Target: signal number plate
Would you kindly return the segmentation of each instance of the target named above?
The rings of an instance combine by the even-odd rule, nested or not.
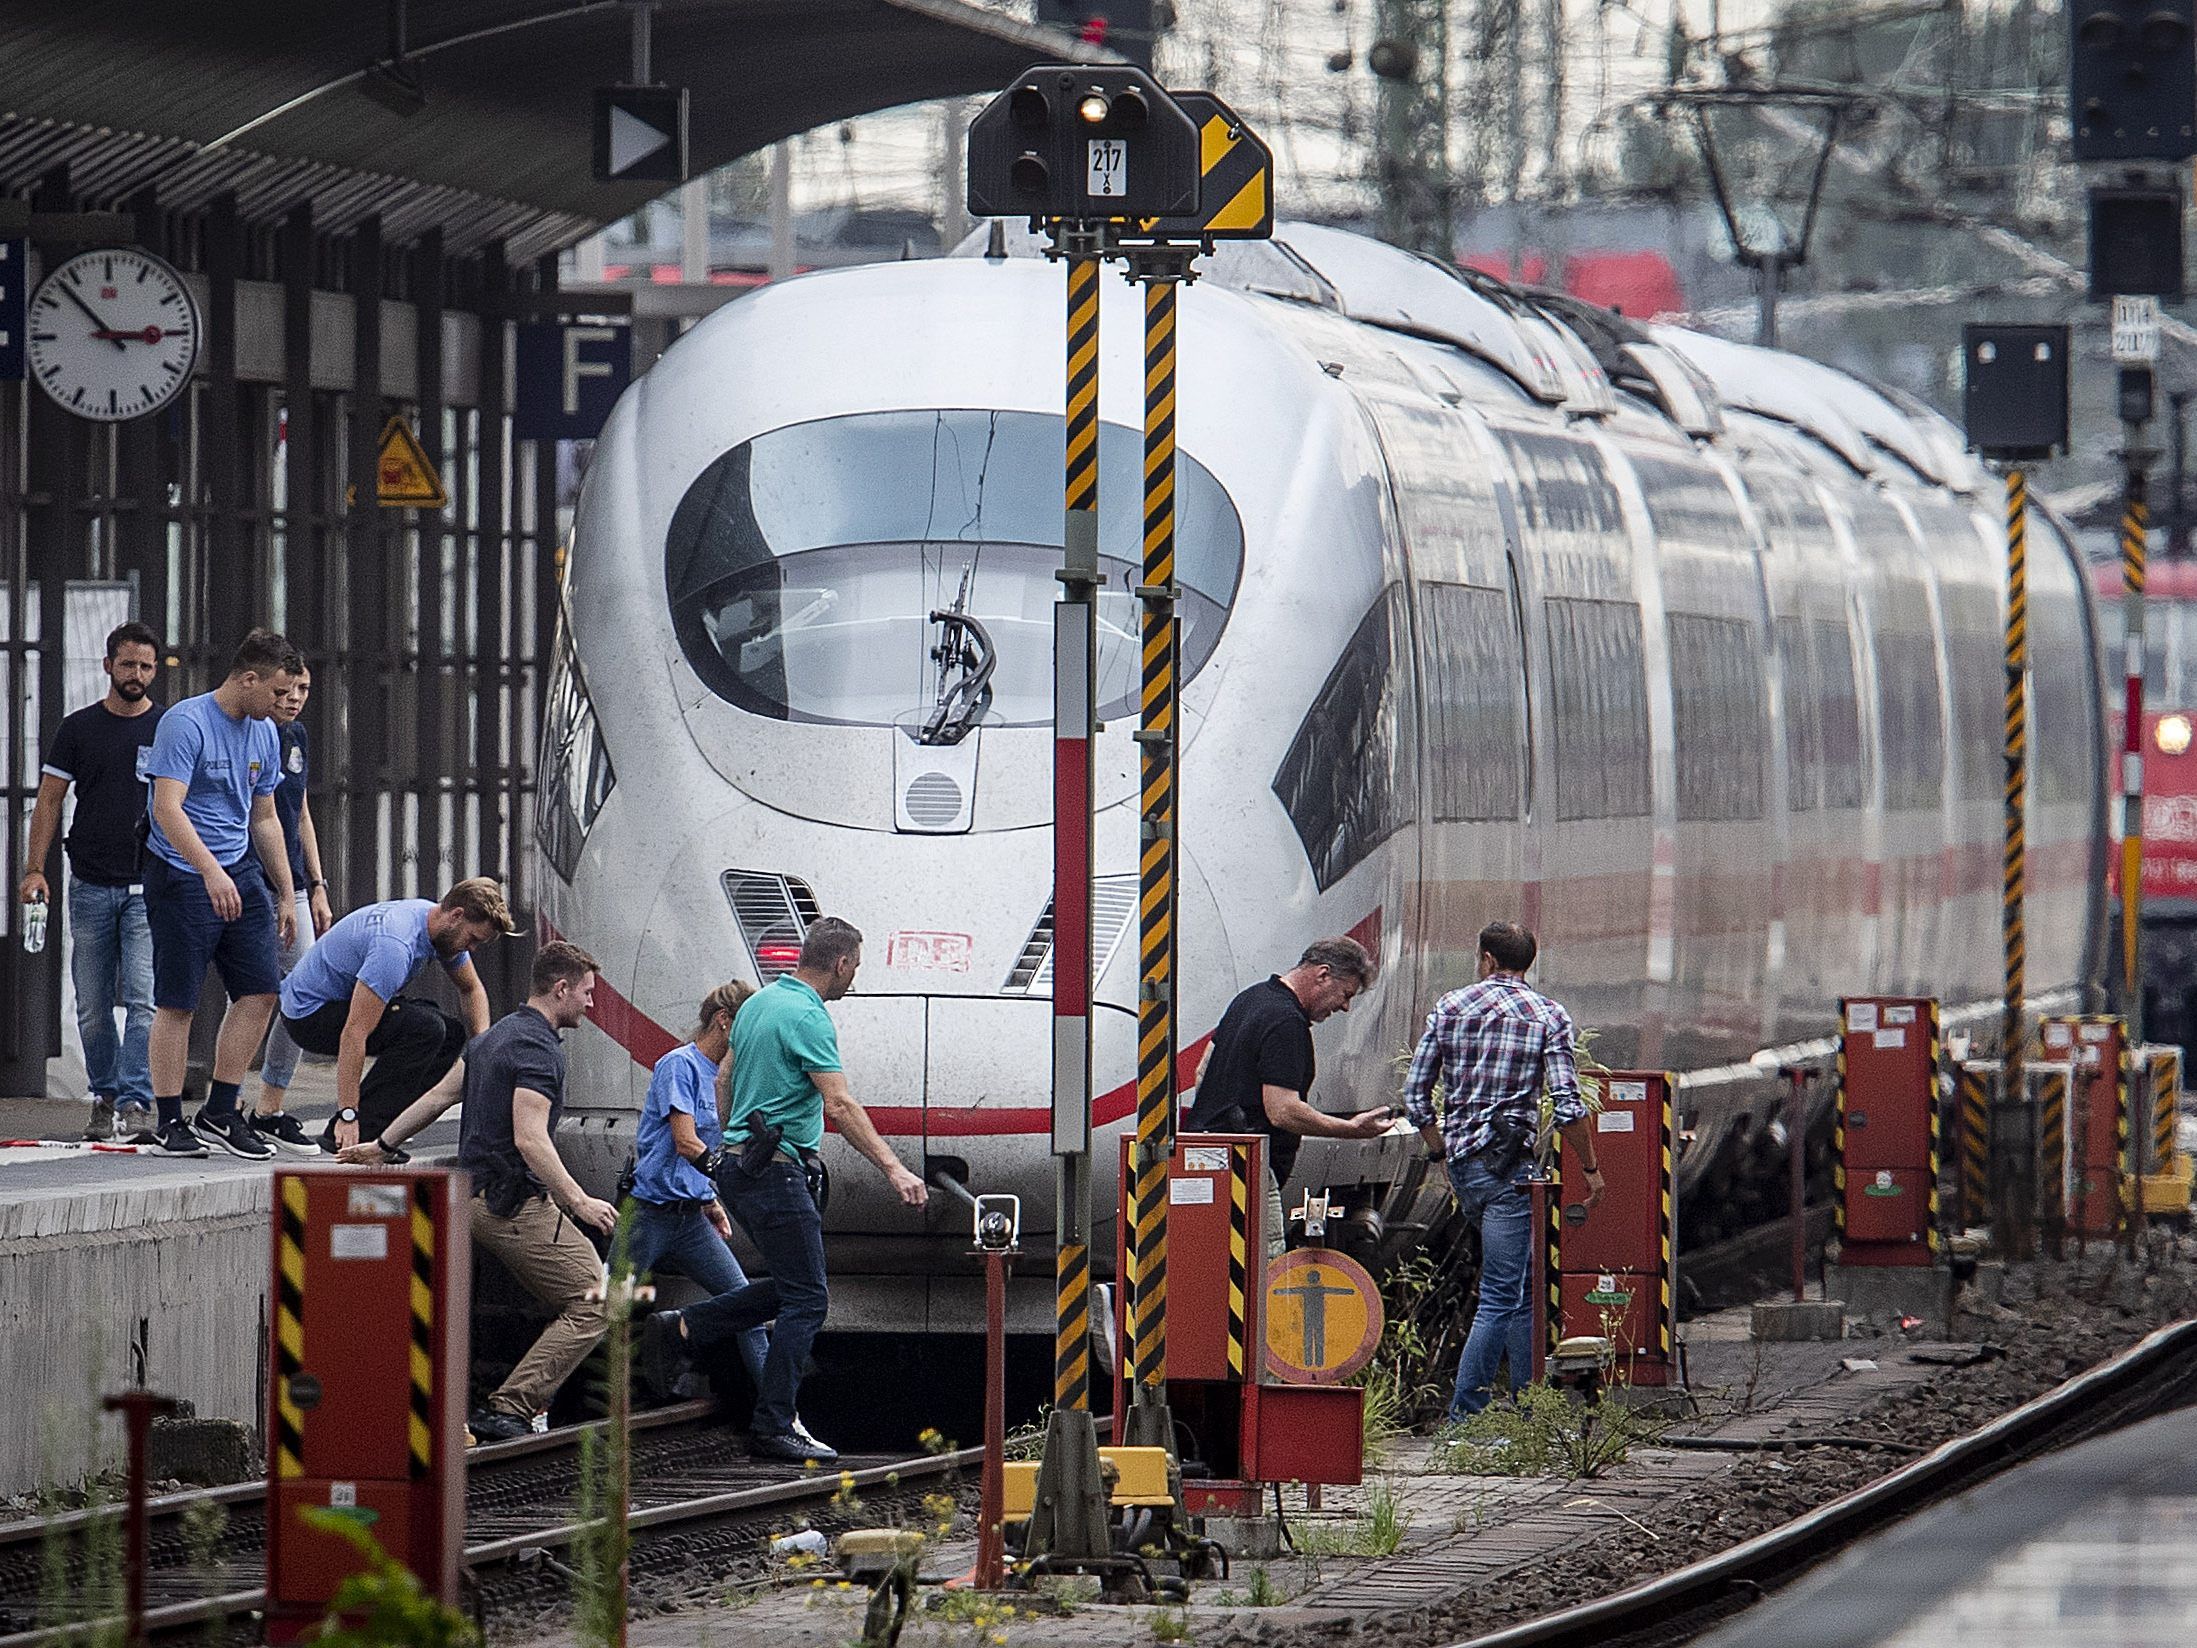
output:
[[[1087,196],[1094,198],[1120,197],[1127,193],[1127,143],[1125,139],[1090,139],[1087,146]]]

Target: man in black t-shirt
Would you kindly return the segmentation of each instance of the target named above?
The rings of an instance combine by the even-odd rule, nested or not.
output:
[[[1269,1260],[1280,1257],[1287,1243],[1280,1189],[1294,1166],[1302,1136],[1361,1139],[1378,1136],[1391,1124],[1391,1111],[1384,1106],[1346,1117],[1326,1115],[1308,1102],[1317,1067],[1310,1027],[1341,1010],[1372,982],[1376,966],[1366,948],[1347,936],[1314,941],[1291,970],[1241,991],[1224,1013],[1198,1071],[1196,1099],[1185,1126],[1199,1132],[1260,1132],[1268,1135],[1265,1246]]]
[[[159,664],[159,640],[148,626],[132,621],[109,633],[103,669],[111,684],[103,699],[64,718],[45,752],[18,901],[45,902],[50,894],[44,870],[61,818],[64,797],[73,784],[77,799],[66,842],[72,982],[93,1110],[84,1137],[96,1141],[150,1134],[152,1097],[148,1048],[153,1017],[151,940],[143,896],[138,829],[147,808],[145,763],[162,711],[148,694]],[[116,1008],[124,1013],[123,1033],[117,1037]]]
[[[597,963],[583,951],[561,940],[541,947],[532,968],[529,1000],[473,1041],[467,1050],[458,1162],[477,1186],[468,1212],[474,1246],[493,1254],[528,1291],[557,1314],[468,1425],[484,1443],[523,1435],[608,1328],[600,1257],[578,1225],[609,1235],[617,1228],[618,1210],[584,1191],[563,1164],[551,1139],[564,1103],[565,1055],[559,1032],[578,1026],[591,1004]]]

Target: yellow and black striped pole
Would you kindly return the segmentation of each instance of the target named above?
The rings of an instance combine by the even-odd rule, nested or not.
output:
[[[1132,1276],[1131,1397],[1140,1407],[1164,1402],[1166,1374],[1167,1172],[1174,1148],[1176,1103],[1176,892],[1177,740],[1176,435],[1177,299],[1192,253],[1186,248],[1156,247],[1131,255],[1131,278],[1144,286],[1144,412],[1141,601],[1139,904],[1140,967],[1134,1177],[1129,1245]]]
[[[1100,238],[1076,226],[1061,227],[1067,272],[1065,385],[1063,594],[1055,609],[1055,814],[1053,1147],[1057,1165],[1055,1406],[1062,1411],[1081,1412],[1090,1408],[1091,1046],[1092,718],[1094,707],[1098,550]]]
[[[307,1203],[307,1183],[297,1173],[285,1173],[278,1178],[277,1287],[275,1318],[275,1342],[276,1475],[285,1479],[303,1476],[303,1412],[295,1401],[294,1385],[303,1368],[303,1304]]]
[[[2142,1044],[2141,918],[2144,773],[2142,750],[2145,652],[2145,594],[2148,517],[2146,454],[2139,447],[2141,424],[2130,422],[2125,460],[2125,501],[2120,540],[2124,593],[2124,706],[2122,840],[2120,871],[2121,919],[2121,1012],[2131,1044]]]
[[[429,1180],[419,1179],[413,1184],[410,1217],[412,1276],[409,1292],[410,1350],[409,1475],[423,1477],[433,1470],[435,1447],[435,1402],[433,1345],[434,1315],[434,1260],[435,1242],[433,1189]]]

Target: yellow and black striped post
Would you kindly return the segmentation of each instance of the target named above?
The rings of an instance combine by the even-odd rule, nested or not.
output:
[[[2133,1119],[2137,1090],[2135,1074],[2133,1030],[2124,1030],[2116,1081],[2116,1128],[2115,1175],[2121,1230],[2131,1256],[2139,1247],[2144,1219],[2140,1165],[2136,1159]]]
[[[1659,1245],[1658,1352],[1664,1362],[1669,1380],[1677,1382],[1677,1370],[1670,1364],[1674,1349],[1676,1258],[1675,1235],[1675,1171],[1674,1148],[1676,1073],[1663,1072],[1659,1127]]]
[[[1176,1103],[1176,833],[1178,766],[1177,716],[1176,457],[1177,298],[1193,253],[1187,248],[1158,247],[1131,254],[1130,276],[1144,287],[1144,425],[1142,499],[1141,629],[1139,895],[1140,978],[1138,1012],[1135,1172],[1129,1245],[1133,1280],[1131,1350],[1134,1401],[1163,1401],[1166,1376],[1167,1171],[1174,1149]]]
[[[1843,1245],[1846,1232],[1846,1150],[1848,1099],[1848,1076],[1846,1043],[1849,1032],[1847,1003],[1842,999],[1840,1005],[1840,1020],[1835,1062],[1834,1124],[1832,1166],[1833,1188],[1833,1229],[1835,1238]]]
[[[2010,467],[2005,476],[2007,559],[2007,595],[2004,638],[2003,815],[2002,916],[2003,985],[2000,1045],[2003,1091],[2011,1098],[2023,1094],[2022,1062],[2025,1049],[2026,942],[2025,929],[2027,752],[2027,666],[2026,475],[2020,467]],[[1984,1133],[1979,1147],[1989,1163],[1989,1097],[1984,1098]],[[1963,1211],[1969,1223],[1975,1223],[1988,1205],[1983,1200]],[[1988,1199],[1988,1178],[1978,1187]],[[1968,1096],[1964,1086],[1964,1121]]]
[[[423,1178],[413,1183],[410,1222],[412,1253],[412,1276],[410,1286],[410,1370],[409,1469],[413,1477],[424,1477],[432,1470],[434,1443],[434,1364],[433,1360],[435,1231],[432,1181]]]
[[[1959,1126],[1957,1161],[1959,1196],[1958,1217],[1965,1228],[1987,1223],[1990,1213],[1990,1116],[1992,1072],[1983,1061],[1964,1061],[1958,1070]]]
[[[1247,1315],[1251,1299],[1250,1283],[1252,1246],[1249,1234],[1251,1197],[1250,1146],[1240,1143],[1230,1146],[1230,1180],[1231,1208],[1229,1270],[1229,1312],[1227,1358],[1229,1372],[1239,1378],[1247,1377]],[[1265,1232],[1258,1250],[1263,1260]]]
[[[2125,502],[2119,538],[2124,589],[2124,724],[2122,770],[2122,836],[2120,870],[2121,924],[2120,1008],[2129,1042],[2139,1045],[2144,1037],[2141,944],[2144,766],[2142,750],[2145,652],[2145,595],[2148,515],[2146,458],[2139,446],[2141,426],[2131,423],[2126,453]]]
[[[2181,1086],[2181,1051],[2177,1046],[2153,1046],[2148,1051],[2150,1079],[2151,1127],[2150,1153],[2146,1171],[2154,1175],[2170,1174],[2177,1168],[2179,1102]]]
[[[293,1382],[303,1369],[304,1334],[303,1329],[307,1188],[305,1180],[294,1173],[280,1176],[277,1252],[278,1276],[275,1318],[276,1374],[274,1397],[276,1413],[275,1459],[277,1475],[285,1479],[303,1476],[303,1413],[294,1401]]]
[[[1055,1407],[1063,1411],[1088,1412],[1090,1405],[1091,1170],[1090,1165],[1091,1038],[1090,1011],[1091,762],[1098,528],[1100,249],[1097,237],[1063,228],[1067,281],[1065,383],[1063,596],[1056,619],[1055,994],[1054,1145],[1058,1168],[1056,1271]]]
[[[1933,1088],[1932,1101],[1928,1107],[1927,1219],[1927,1246],[1934,1262],[1942,1250],[1940,1187],[1942,1170],[1941,1107],[1936,1101],[1939,1089]],[[1944,1067],[1941,1036],[1941,1015],[1938,1001],[1933,996],[1927,1004],[1930,1067],[1934,1084]]]
[[[2039,1072],[2036,1084],[2037,1126],[2037,1214],[2053,1259],[2063,1258],[2067,1205],[2068,1148],[2067,1119],[2069,1076],[2067,1066],[2055,1066]]]

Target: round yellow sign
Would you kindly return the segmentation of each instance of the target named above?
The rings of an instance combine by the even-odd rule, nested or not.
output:
[[[1372,1277],[1356,1261],[1329,1249],[1299,1249],[1268,1265],[1264,1301],[1264,1333],[1269,1371],[1286,1383],[1335,1384],[1361,1369],[1372,1356],[1384,1328],[1383,1305]]]

